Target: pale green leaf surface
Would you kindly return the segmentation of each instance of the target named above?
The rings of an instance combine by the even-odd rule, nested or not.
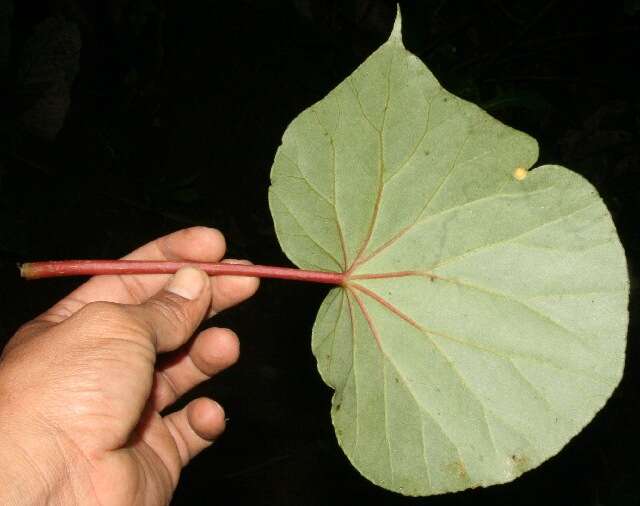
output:
[[[286,130],[274,162],[269,199],[278,237],[285,252],[299,267],[348,273],[344,285],[331,291],[320,308],[311,341],[323,379],[335,390],[331,414],[339,442],[354,466],[366,477],[383,487],[410,495],[429,495],[510,481],[555,454],[594,417],[618,384],[623,370],[627,318],[628,280],[624,254],[609,213],[593,187],[580,176],[561,166],[538,166],[520,180],[513,175],[518,167],[530,168],[538,157],[536,140],[498,122],[479,108],[445,91],[421,61],[403,48],[398,17],[391,38],[325,98],[299,115]]]

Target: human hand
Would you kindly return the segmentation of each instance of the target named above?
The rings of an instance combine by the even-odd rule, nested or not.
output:
[[[209,278],[204,272],[187,266],[175,275],[115,276],[95,276],[43,314],[21,327],[5,348],[0,359],[0,504],[158,505],[168,503],[175,488],[182,468],[225,430],[224,410],[211,399],[198,398],[179,411],[161,417],[160,411],[174,403],[186,391],[237,361],[239,345],[236,335],[228,329],[211,327],[189,340],[202,319],[252,296],[259,284],[256,278],[221,276]],[[195,226],[158,239],[124,257],[130,259],[219,261],[225,253],[225,241],[220,231]],[[157,353],[168,353],[160,361]]]

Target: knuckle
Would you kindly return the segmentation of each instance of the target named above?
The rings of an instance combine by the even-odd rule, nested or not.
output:
[[[75,336],[74,341],[104,345],[109,342],[122,341],[144,341],[150,334],[150,327],[137,313],[134,306],[103,301],[97,301],[89,303],[62,324],[66,330]]]
[[[167,326],[175,331],[182,333],[186,333],[190,328],[188,313],[183,305],[175,301],[171,300],[171,298],[166,297],[161,299],[153,299],[149,300],[149,304],[152,311],[158,317],[162,319],[163,326]]]
[[[95,329],[102,336],[104,329],[110,329],[112,333],[122,332],[128,335],[144,335],[148,334],[150,330],[148,326],[133,310],[133,306],[111,302],[101,301],[97,301],[89,303],[77,313],[77,317],[83,319],[91,328]]]
[[[93,320],[108,322],[117,322],[131,317],[125,305],[103,301],[94,301],[85,305],[78,313]]]

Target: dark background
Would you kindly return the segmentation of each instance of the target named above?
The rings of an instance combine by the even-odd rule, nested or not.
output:
[[[230,257],[248,258],[257,263],[290,265],[278,246],[267,205],[268,174],[281,135],[294,116],[329,92],[388,37],[394,15],[394,2],[355,0],[187,1],[147,0],[0,0],[0,346],[21,324],[41,312],[82,281],[73,278],[24,283],[15,268],[15,262],[51,258],[115,258],[160,235],[194,224],[214,225],[226,234]],[[187,467],[172,504],[216,504],[323,505],[345,501],[395,505],[636,505],[640,504],[638,326],[637,278],[640,238],[636,212],[640,189],[640,30],[640,0],[598,2],[589,7],[582,1],[435,0],[403,3],[405,45],[424,60],[449,91],[477,103],[501,120],[538,138],[541,148],[540,163],[558,162],[584,175],[598,188],[613,216],[628,255],[632,286],[628,355],[624,381],[595,420],[556,457],[508,485],[416,500],[384,491],[361,478],[338,448],[329,419],[330,390],[320,381],[310,349],[310,327],[327,288],[267,280],[253,299],[217,318],[214,324],[232,326],[241,336],[243,354],[238,364],[197,390],[221,401],[230,419],[225,436]]]

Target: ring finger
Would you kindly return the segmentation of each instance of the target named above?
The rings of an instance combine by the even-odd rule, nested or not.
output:
[[[192,388],[235,363],[239,356],[239,341],[237,335],[229,329],[212,327],[201,332],[184,347],[176,352],[168,355],[166,359],[161,360],[155,373],[154,384],[150,401],[153,408],[157,411],[161,411],[173,403]]]

